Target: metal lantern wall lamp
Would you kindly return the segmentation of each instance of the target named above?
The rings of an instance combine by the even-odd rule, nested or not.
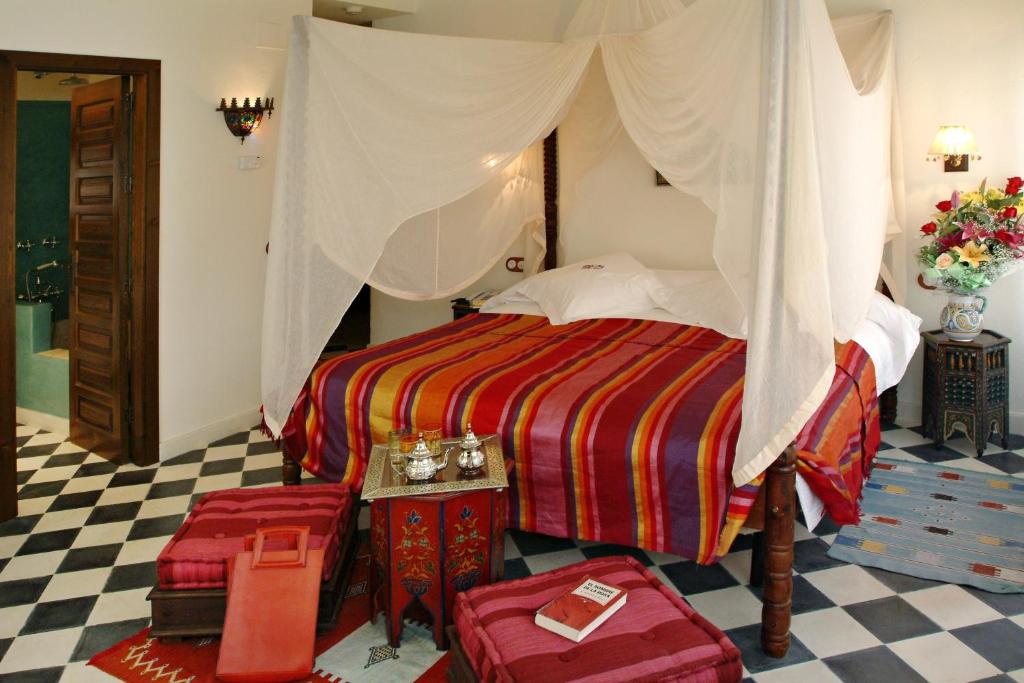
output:
[[[980,160],[973,132],[965,125],[944,125],[939,128],[925,158],[929,161],[943,161],[945,172],[965,172],[969,170],[969,160]]]
[[[241,144],[244,144],[246,138],[254,132],[261,124],[264,114],[270,119],[274,106],[274,99],[269,97],[263,100],[258,96],[252,104],[249,98],[245,98],[243,104],[239,106],[236,98],[231,98],[230,105],[226,103],[226,98],[222,98],[220,105],[215,111],[223,112],[225,124],[233,135],[240,138]]]

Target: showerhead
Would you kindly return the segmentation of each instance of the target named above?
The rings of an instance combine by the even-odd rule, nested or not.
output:
[[[71,76],[66,78],[59,81],[59,84],[63,86],[78,86],[88,84],[89,80],[79,77],[74,72]]]
[[[56,260],[52,260],[38,265],[32,268],[32,272],[37,272],[45,270],[63,265],[62,263]]]

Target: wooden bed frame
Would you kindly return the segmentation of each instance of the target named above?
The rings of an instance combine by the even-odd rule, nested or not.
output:
[[[762,587],[762,620],[761,641],[763,651],[771,657],[780,658],[785,656],[789,647],[793,581],[794,531],[796,512],[796,449],[791,443],[768,469],[764,483],[747,519],[745,527],[756,530],[752,553],[750,583]],[[559,228],[558,203],[557,128],[544,141],[544,203],[546,243],[544,262],[545,270],[557,267],[557,244]],[[301,466],[285,450],[283,454],[282,480],[284,484],[300,484]],[[893,422],[896,416],[896,387],[880,395],[882,421]],[[880,290],[891,299],[889,289],[883,284]]]

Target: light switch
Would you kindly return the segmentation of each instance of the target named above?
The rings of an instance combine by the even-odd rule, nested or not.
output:
[[[241,170],[251,170],[261,168],[262,164],[262,156],[258,155],[241,155],[238,159],[238,168]]]

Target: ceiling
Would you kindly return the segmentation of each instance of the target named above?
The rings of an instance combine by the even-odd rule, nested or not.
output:
[[[347,23],[365,25],[377,20],[403,15],[415,10],[416,3],[405,0],[375,0],[369,4],[365,3],[350,2],[346,0],[313,0],[312,16]]]
[[[60,85],[60,81],[73,75],[69,73],[17,71],[17,100],[46,100],[69,101],[75,86],[69,85]],[[114,77],[110,75],[90,74],[76,74],[81,78],[91,83]]]

